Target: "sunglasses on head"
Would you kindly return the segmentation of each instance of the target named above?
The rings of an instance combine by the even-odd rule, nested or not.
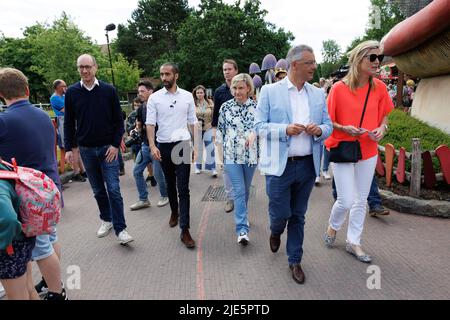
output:
[[[384,55],[370,54],[371,55],[367,55],[364,57],[369,57],[369,61],[372,62],[374,62],[378,57],[378,61],[381,63],[383,61],[384,57]]]

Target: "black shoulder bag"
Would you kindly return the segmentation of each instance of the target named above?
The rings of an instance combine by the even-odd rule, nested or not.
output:
[[[348,162],[351,163],[355,163],[362,159],[362,156],[359,139],[355,141],[341,141],[336,148],[330,148],[330,156],[329,161],[336,163],[344,163]],[[364,117],[368,100],[370,94],[371,86],[369,82],[369,86],[365,101],[363,110],[360,122],[359,127],[361,127]]]

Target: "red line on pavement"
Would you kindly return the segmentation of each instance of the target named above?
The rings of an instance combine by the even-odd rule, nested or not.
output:
[[[196,279],[197,293],[197,298],[200,300],[205,300],[206,298],[204,285],[203,260],[203,240],[205,233],[210,212],[211,204],[210,200],[205,206],[203,210],[201,218],[200,229],[198,237],[197,262],[197,275]],[[215,182],[213,186],[216,187],[217,183],[217,177]]]

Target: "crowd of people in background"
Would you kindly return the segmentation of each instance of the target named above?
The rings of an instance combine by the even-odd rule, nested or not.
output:
[[[363,250],[361,244],[367,199],[370,215],[386,215],[390,212],[382,206],[374,174],[377,157],[377,143],[387,132],[387,116],[393,107],[393,86],[385,84],[376,78],[382,58],[378,41],[366,41],[356,47],[350,54],[348,74],[336,79],[320,79],[319,83],[311,84],[317,65],[312,48],[306,45],[294,46],[287,54],[289,69],[275,69],[275,83],[263,86],[257,97],[252,79],[247,73],[239,73],[236,61],[229,59],[223,60],[222,69],[225,82],[215,90],[214,97],[207,97],[206,87],[199,83],[191,92],[178,87],[179,69],[175,63],[166,63],[160,66],[160,77],[163,88],[156,91],[151,82],[144,80],[137,83],[138,96],[133,102],[133,111],[124,119],[115,87],[96,78],[98,66],[94,56],[83,53],[76,62],[81,80],[67,87],[63,80],[55,80],[50,101],[56,116],[59,147],[73,170],[73,181],[84,182],[88,180],[98,207],[100,222],[96,237],[103,238],[113,230],[120,244],[127,245],[135,240],[127,230],[119,177],[125,166],[119,162],[125,145],[131,149],[134,162],[133,174],[139,200],[129,206],[130,210],[138,210],[151,207],[147,182],[159,187],[160,198],[157,207],[170,206],[169,228],[179,225],[181,242],[190,250],[197,245],[190,233],[190,192],[191,164],[196,175],[208,170],[213,178],[218,177],[219,163],[223,165],[223,176],[226,195],[225,212],[234,211],[235,231],[238,245],[246,246],[251,242],[248,209],[252,180],[257,168],[265,175],[270,234],[268,241],[271,252],[277,252],[281,244],[281,235],[287,230],[286,248],[288,264],[295,282],[302,284],[306,278],[302,266],[305,217],[310,194],[322,175],[326,181],[333,178],[333,195],[335,200],[323,238],[325,246],[332,247],[348,214],[349,218],[346,250],[361,262],[369,263],[373,258]],[[21,219],[16,207],[17,197],[10,182],[0,180],[0,192],[3,196],[0,205],[0,278],[9,299],[37,299],[37,294],[45,294],[46,299],[67,299],[62,283],[59,266],[61,255],[56,233],[29,238],[24,237],[17,224]],[[60,189],[54,146],[55,136],[49,116],[29,103],[29,89],[26,77],[17,69],[0,68],[0,95],[8,107],[0,116],[0,156],[4,159],[16,158],[19,164],[40,170],[52,178]],[[361,144],[362,158],[355,163],[330,163],[330,149],[335,148],[342,142],[356,140]],[[30,260],[36,261],[43,277],[39,285],[33,286]],[[411,104],[415,83],[408,80],[405,89],[405,101]],[[18,255],[9,255],[4,249],[12,243]],[[277,150],[274,155],[266,150]],[[145,168],[150,173],[144,178]]]

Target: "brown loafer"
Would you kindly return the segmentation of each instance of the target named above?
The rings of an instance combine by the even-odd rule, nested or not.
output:
[[[280,238],[281,235],[275,235],[271,234],[270,239],[270,248],[273,253],[277,252],[280,246],[281,241]]]
[[[176,226],[177,226],[178,222],[178,220],[179,214],[177,213],[172,212],[171,217],[170,215],[169,226],[172,228]]]
[[[195,246],[195,242],[192,238],[190,234],[189,229],[184,229],[186,230],[183,230],[180,237],[182,242],[184,243],[187,248],[194,248]]]
[[[305,280],[305,275],[301,267],[300,263],[292,265],[289,266],[292,272],[292,276],[296,283],[297,282],[299,284],[303,284]]]

